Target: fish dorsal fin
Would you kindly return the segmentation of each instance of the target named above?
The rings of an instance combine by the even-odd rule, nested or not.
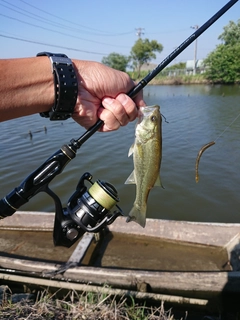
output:
[[[125,184],[136,184],[135,176],[134,169],[132,172],[125,182]]]

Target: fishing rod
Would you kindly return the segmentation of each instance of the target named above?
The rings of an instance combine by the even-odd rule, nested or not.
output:
[[[92,175],[88,173],[83,174],[78,183],[75,191],[69,199],[66,207],[63,207],[61,201],[57,195],[49,188],[49,184],[56,176],[62,172],[65,167],[76,155],[77,151],[85,141],[87,141],[103,124],[103,120],[99,120],[77,140],[73,139],[61,148],[50,157],[38,168],[27,177],[21,184],[0,200],[0,219],[10,216],[20,207],[29,201],[32,197],[41,192],[45,192],[54,200],[55,206],[55,217],[53,235],[54,245],[59,246],[71,247],[85,232],[97,232],[113,222],[119,216],[124,214],[121,209],[117,204],[119,201],[117,190],[109,183],[98,179],[94,184],[92,181]],[[162,70],[176,57],[231,7],[239,0],[231,0],[201,27],[188,38],[168,56],[151,72],[134,87],[127,95],[132,98],[142,89]],[[89,182],[92,186],[88,189],[84,182]]]
[[[171,53],[153,70],[144,78],[129,92],[126,94],[131,98],[133,98],[157,75],[171,62],[183,51],[194,41],[214,23],[225,13],[239,0],[231,0],[224,6],[204,24],[199,28],[182,43]],[[94,133],[103,125],[103,121],[99,119],[94,126],[90,128],[88,133],[86,135],[90,136]]]

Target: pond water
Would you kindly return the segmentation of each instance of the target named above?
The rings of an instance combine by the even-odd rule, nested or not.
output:
[[[171,86],[154,86],[149,85],[144,90],[145,101],[149,104],[160,104],[161,112],[168,121],[162,123],[163,145],[163,153],[161,169],[161,178],[164,188],[156,187],[150,192],[147,216],[151,218],[197,221],[230,222],[240,222],[240,150],[239,146],[240,138],[240,86],[211,86],[205,85]],[[72,138],[77,139],[86,131],[70,119],[64,122],[52,122],[37,115],[0,123],[1,132],[0,151],[0,199],[8,193],[63,145],[69,143]],[[107,133],[96,133],[78,150],[77,157],[68,164],[62,173],[51,182],[50,187],[61,199],[64,205],[74,191],[79,179],[84,172],[89,171],[93,176],[93,180],[101,179],[112,183],[118,191],[120,198],[120,206],[127,215],[135,199],[135,186],[123,184],[133,169],[133,163],[132,158],[128,158],[128,150],[134,139],[135,122],[115,132]],[[54,204],[51,198],[45,193],[41,193],[30,200],[21,210],[54,211]],[[211,141],[215,140],[216,144],[204,152],[200,161],[199,172],[199,184],[195,183],[195,163],[198,152],[202,146]],[[30,140],[29,130],[33,133]]]

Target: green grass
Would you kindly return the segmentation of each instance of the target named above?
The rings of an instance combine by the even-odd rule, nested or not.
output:
[[[208,83],[208,81],[205,77],[204,74],[188,75],[182,74],[184,75],[171,76],[167,76],[161,73],[160,73],[152,80],[151,80],[150,84],[159,85],[171,85],[190,84],[195,84]],[[143,71],[142,70],[140,77],[137,77],[137,74],[133,72],[128,74],[136,81],[137,82],[138,82],[145,77],[148,73],[149,72]]]

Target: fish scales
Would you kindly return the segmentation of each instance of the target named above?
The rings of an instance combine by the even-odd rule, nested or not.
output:
[[[146,223],[147,201],[150,190],[156,185],[161,185],[160,178],[160,169],[162,153],[162,136],[160,107],[157,105],[140,108],[142,114],[136,127],[135,134],[135,141],[129,152],[129,156],[133,153],[134,170],[127,180],[126,184],[136,184],[136,196],[133,207],[129,214],[127,221],[134,221],[138,223],[144,228]]]

